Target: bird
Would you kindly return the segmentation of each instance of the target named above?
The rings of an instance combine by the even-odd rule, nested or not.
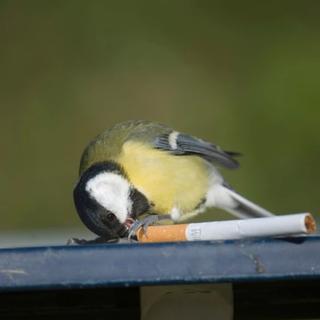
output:
[[[248,200],[233,189],[220,172],[220,168],[235,169],[239,167],[238,157],[240,153],[224,150],[217,145],[188,134],[177,131],[163,124],[145,120],[130,120],[117,124],[101,133],[86,146],[80,161],[79,178],[73,190],[74,204],[80,218],[87,228],[98,236],[95,240],[74,239],[76,243],[101,242],[132,238],[140,227],[147,228],[150,224],[165,223],[178,223],[191,219],[211,207],[220,208],[239,218],[255,218],[273,216],[271,212]]]

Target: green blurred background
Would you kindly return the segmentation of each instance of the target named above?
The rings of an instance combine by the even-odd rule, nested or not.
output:
[[[320,95],[320,3],[315,1],[271,1],[267,2],[203,1],[8,1],[0,0],[0,144],[1,148],[0,189],[1,231],[73,227],[83,228],[73,207],[72,190],[77,177],[80,155],[87,142],[103,130],[120,121],[131,119],[147,119],[160,122],[219,144],[224,148],[242,152],[241,170],[224,173],[229,182],[242,194],[274,212],[286,213],[308,211],[318,214],[319,208],[318,196],[320,173],[318,166],[320,153],[319,143]]]

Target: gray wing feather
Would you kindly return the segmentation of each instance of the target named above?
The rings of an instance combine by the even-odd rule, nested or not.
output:
[[[239,162],[232,157],[239,155],[238,153],[225,151],[218,146],[186,134],[180,133],[176,133],[175,139],[173,144],[170,138],[171,133],[169,134],[163,134],[157,137],[154,143],[156,148],[168,151],[176,155],[197,155],[203,158],[209,162],[216,162],[228,168],[233,169],[239,167]]]

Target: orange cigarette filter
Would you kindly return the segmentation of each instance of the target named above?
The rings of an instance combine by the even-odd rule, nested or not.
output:
[[[187,240],[186,235],[186,229],[188,225],[189,224],[178,224],[176,225],[169,225],[153,226],[149,226],[146,231],[146,232],[141,228],[139,229],[137,233],[137,237],[140,242],[168,242],[181,241],[185,241]]]

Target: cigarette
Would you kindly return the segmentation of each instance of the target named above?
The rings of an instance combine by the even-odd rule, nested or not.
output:
[[[213,240],[222,240],[239,239],[259,237],[274,237],[298,235],[314,233],[316,230],[316,223],[313,217],[310,213],[295,214],[240,220],[236,220],[209,222],[171,225],[149,226],[145,232],[142,228],[137,231],[137,237],[140,242],[161,242],[184,241]]]

